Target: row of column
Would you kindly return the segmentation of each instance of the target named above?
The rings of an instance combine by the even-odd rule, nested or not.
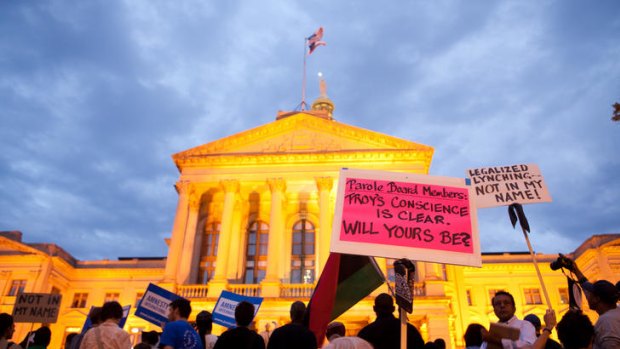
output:
[[[169,249],[164,278],[164,282],[174,282],[178,284],[187,284],[195,281],[200,255],[200,248],[202,233],[198,231],[197,225],[202,196],[209,187],[187,181],[179,181],[176,185],[179,198]],[[285,229],[285,213],[284,206],[286,187],[286,181],[281,178],[271,178],[266,180],[271,193],[268,251],[268,259],[265,282],[277,284],[288,267],[285,262],[284,243],[286,234]],[[240,182],[236,180],[221,180],[219,184],[224,192],[224,197],[219,240],[214,276],[210,284],[225,284],[227,280],[227,270],[229,263],[239,261],[229,261],[233,235],[234,219],[240,219],[239,215],[235,215],[235,206],[240,189]],[[318,191],[319,211],[319,219],[316,236],[317,240],[317,249],[316,256],[318,264],[318,272],[323,268],[329,254],[329,245],[331,230],[331,210],[330,193],[333,186],[333,177],[316,177],[316,183]]]

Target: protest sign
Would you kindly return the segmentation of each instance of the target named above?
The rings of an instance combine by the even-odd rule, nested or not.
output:
[[[26,293],[19,293],[16,297],[16,299],[13,311],[14,322],[19,323],[54,323],[57,321],[62,295],[58,294]]]
[[[255,308],[254,315],[256,315],[264,298],[258,297],[253,297],[245,296],[226,291],[222,291],[212,313],[213,322],[229,328],[236,326],[235,318],[234,315],[237,304],[242,301],[246,301],[254,305]]]
[[[139,317],[147,321],[163,328],[163,327],[168,321],[168,306],[172,301],[181,297],[167,290],[153,284],[149,284],[145,293],[141,299],[136,309],[135,316]]]
[[[474,266],[481,266],[481,260],[476,215],[469,189],[464,179],[413,174],[342,169],[340,173],[330,252],[335,252],[382,257]]]
[[[523,204],[545,202],[550,202],[552,201],[538,166],[534,164],[521,165],[502,166],[472,169],[467,170],[467,174],[471,181],[472,190],[476,197],[475,200],[477,208],[483,208],[501,206],[506,206],[516,203]]]

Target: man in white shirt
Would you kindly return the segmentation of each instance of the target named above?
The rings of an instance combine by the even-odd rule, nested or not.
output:
[[[513,296],[509,293],[504,291],[498,291],[492,299],[492,303],[495,315],[498,317],[500,323],[520,330],[519,338],[515,341],[505,338],[501,338],[491,335],[488,332],[483,334],[484,343],[480,349],[485,349],[488,347],[495,347],[500,346],[505,349],[514,349],[531,348],[537,338],[534,326],[528,321],[518,319],[515,315],[516,308]],[[491,343],[496,345],[489,345]]]

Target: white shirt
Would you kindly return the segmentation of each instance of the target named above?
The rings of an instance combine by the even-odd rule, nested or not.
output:
[[[537,339],[535,329],[531,323],[527,321],[518,319],[514,314],[511,319],[504,323],[505,324],[513,328],[518,328],[520,331],[519,339],[515,341],[512,341],[508,339],[502,339],[502,345],[504,349],[517,349],[530,348]],[[484,341],[480,349],[486,349],[488,344]]]
[[[620,348],[620,308],[616,308],[603,313],[605,314],[600,315],[595,325],[594,324],[595,336],[593,346],[594,349]]]

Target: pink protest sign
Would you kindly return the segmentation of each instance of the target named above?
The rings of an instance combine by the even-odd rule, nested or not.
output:
[[[470,193],[470,187],[465,185],[465,179],[386,172],[353,170],[343,169],[340,174],[336,211],[333,228],[331,251],[336,252],[360,254],[391,258],[405,258],[424,261],[476,266],[480,266],[480,254],[475,209]]]

